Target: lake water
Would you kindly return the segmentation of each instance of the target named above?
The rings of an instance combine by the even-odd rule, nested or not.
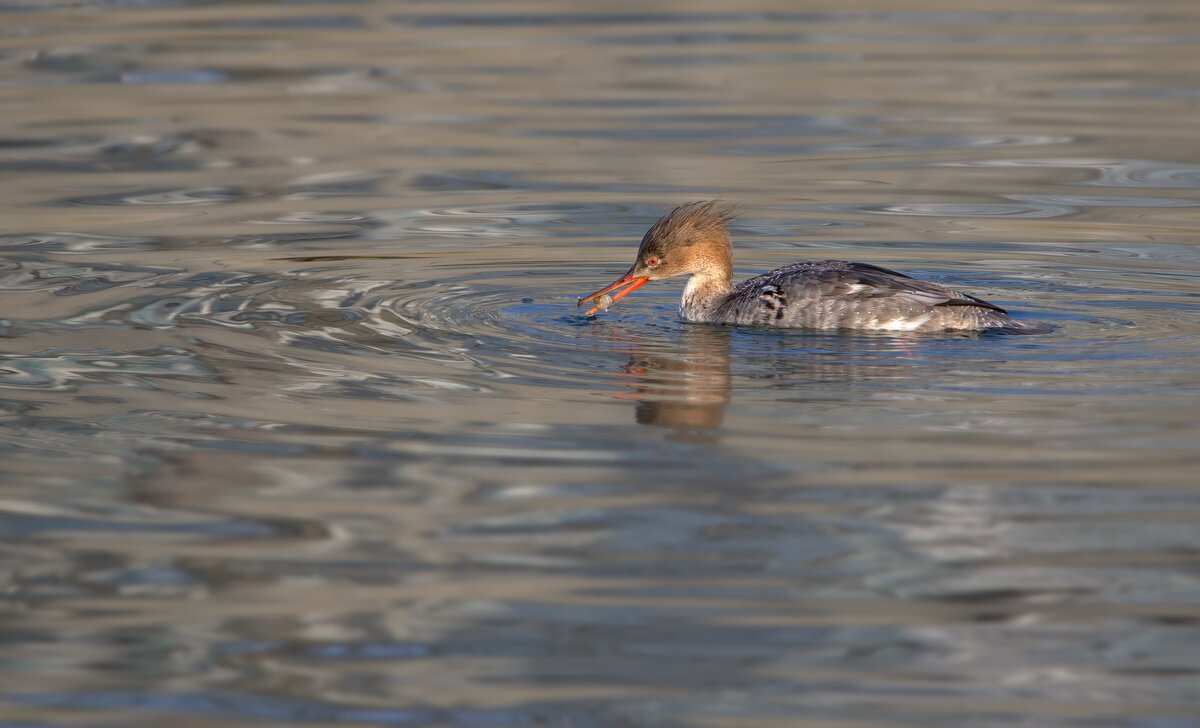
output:
[[[373,726],[1196,728],[1200,720],[1200,4],[1165,0],[746,2],[359,1],[11,0],[0,3],[0,355],[0,726],[27,727],[325,725]],[[1054,328],[1048,335],[864,335],[684,325],[676,317],[677,281],[648,286],[593,321],[581,318],[574,301],[624,272],[646,227],[676,203],[718,197],[741,204],[733,229],[740,276],[801,259],[846,258],[885,265],[972,292]]]

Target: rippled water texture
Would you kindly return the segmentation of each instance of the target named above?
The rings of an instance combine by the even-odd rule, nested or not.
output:
[[[1200,728],[1200,3],[1162,0],[743,2],[0,0],[0,473],[0,727],[300,725],[666,727]],[[1053,328],[1047,335],[855,335],[683,325],[674,312],[680,284],[651,285],[591,321],[573,303],[624,270],[644,229],[675,203],[714,197],[736,201],[739,276],[801,259],[847,258],[885,265],[970,291]]]

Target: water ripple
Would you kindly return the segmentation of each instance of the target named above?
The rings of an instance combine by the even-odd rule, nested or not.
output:
[[[742,155],[758,155],[774,157],[788,155],[807,155],[837,152],[878,149],[965,149],[987,147],[1016,147],[1039,146],[1069,143],[1073,139],[1064,135],[981,135],[948,135],[909,137],[896,137],[878,140],[825,142],[808,144],[783,143],[752,145],[742,145],[720,149],[720,153]],[[780,163],[788,161],[775,159],[772,163]]]
[[[45,261],[19,261],[11,260],[0,264],[0,291],[31,291],[48,290],[59,296],[81,295],[135,283],[146,283],[167,278],[179,273],[179,269],[109,264],[68,264]]]
[[[76,391],[91,384],[111,384],[146,388],[153,390],[161,388],[160,380],[186,379],[213,380],[214,374],[191,354],[181,350],[164,348],[158,350],[135,353],[95,351],[72,353],[59,351],[5,356],[0,365],[0,388],[15,389],[39,389],[51,391]]]
[[[927,166],[966,167],[995,167],[1081,169],[1091,171],[1096,174],[1083,184],[1101,186],[1155,188],[1200,188],[1200,166],[1167,161],[1123,159],[1046,158],[1042,159],[998,160],[983,160],[967,162],[950,162],[932,163]]]
[[[155,205],[205,205],[224,204],[236,201],[247,196],[245,191],[230,187],[204,187],[199,188],[165,189],[64,198],[57,200],[54,204],[94,206]]]
[[[68,253],[76,253],[80,254],[145,250],[156,247],[156,242],[153,238],[128,236],[109,236],[97,234],[67,233],[46,232],[23,235],[14,235],[0,236],[0,250],[11,250]]]
[[[858,208],[866,212],[881,214],[926,216],[960,218],[988,218],[1009,217],[1032,218],[1050,218],[1068,215],[1074,212],[1075,208],[1065,205],[1054,205],[1048,204],[1030,205],[971,203],[910,203],[901,205],[871,206],[863,206]]]

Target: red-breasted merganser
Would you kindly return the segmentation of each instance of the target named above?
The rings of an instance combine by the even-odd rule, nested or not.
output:
[[[690,276],[680,301],[680,316],[687,321],[826,329],[846,329],[919,332],[992,329],[1033,330],[1038,326],[1013,319],[1000,307],[970,295],[870,264],[832,260],[795,263],[746,280],[735,287],[732,283],[733,259],[727,224],[734,216],[732,206],[713,201],[685,203],[657,221],[643,237],[635,264],[623,276],[610,285],[579,300],[578,304],[593,303],[588,317],[650,281],[685,275]]]

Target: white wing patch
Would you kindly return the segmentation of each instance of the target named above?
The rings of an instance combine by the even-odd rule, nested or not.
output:
[[[933,315],[932,312],[916,318],[896,318],[889,321],[884,321],[879,324],[878,328],[883,330],[902,331],[914,331],[929,321]]]

